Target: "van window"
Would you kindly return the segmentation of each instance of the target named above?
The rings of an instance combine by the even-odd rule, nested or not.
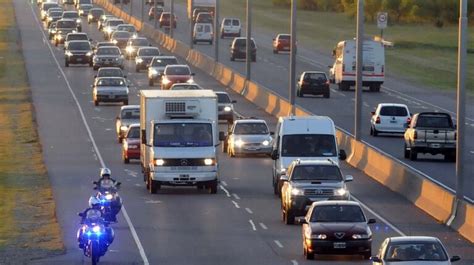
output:
[[[226,19],[225,21],[224,19],[224,25],[226,26],[230,26],[232,22],[230,19]]]
[[[211,32],[210,26],[208,25],[207,24],[204,28],[204,32],[207,33]]]
[[[232,20],[232,25],[235,26],[240,26],[240,21],[238,20]]]
[[[381,108],[380,113],[381,116],[394,116],[403,117],[408,116],[408,112],[407,112],[406,108],[397,106],[385,106]]]
[[[198,32],[202,32],[203,30],[203,26],[201,25],[197,25],[196,28],[197,33]]]
[[[326,156],[331,157],[337,155],[334,135],[318,134],[300,134],[296,135],[284,135],[282,139],[282,144],[281,157],[317,157]]]

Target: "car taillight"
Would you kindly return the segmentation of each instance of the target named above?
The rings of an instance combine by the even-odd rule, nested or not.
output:
[[[384,66],[381,67],[381,72],[384,73]]]
[[[414,131],[414,133],[413,138],[416,139],[417,139],[417,131]]]
[[[411,122],[411,117],[408,117],[407,120],[407,124],[410,124]]]
[[[380,124],[381,120],[380,122],[380,117],[378,116],[377,115],[375,123],[378,124]]]
[[[325,83],[327,85],[331,84],[330,83],[328,79]]]

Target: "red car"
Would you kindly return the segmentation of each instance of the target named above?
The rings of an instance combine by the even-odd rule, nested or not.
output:
[[[281,51],[290,51],[291,47],[291,35],[289,34],[278,34],[276,38],[273,39],[273,53],[277,54],[278,53]]]
[[[168,90],[173,84],[180,83],[194,83],[193,79],[194,73],[192,73],[188,65],[167,65],[164,70],[162,77],[161,84],[161,89],[164,90]]]
[[[169,12],[162,12],[159,19],[159,26],[160,28],[165,27],[170,27],[171,13]],[[177,18],[173,13],[173,28],[176,28],[177,24]]]
[[[140,125],[138,124],[131,124],[128,129],[124,138],[122,146],[122,159],[125,164],[128,164],[130,161],[130,159],[140,159]]]

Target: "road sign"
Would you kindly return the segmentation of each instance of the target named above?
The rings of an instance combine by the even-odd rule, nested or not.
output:
[[[383,29],[387,27],[388,13],[386,12],[378,12],[377,15],[377,26],[379,29]]]

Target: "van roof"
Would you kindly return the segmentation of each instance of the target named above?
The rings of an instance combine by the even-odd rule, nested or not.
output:
[[[289,116],[285,117],[279,117],[279,123],[281,123],[281,128],[282,134],[288,135],[293,134],[305,134],[309,133],[320,134],[330,134],[334,135],[336,133],[334,123],[329,117],[325,116]]]
[[[217,98],[216,94],[211,90],[207,90],[204,89],[200,90],[141,90],[141,91],[140,95],[149,98],[155,98],[159,97],[168,98],[181,98],[196,97]]]

